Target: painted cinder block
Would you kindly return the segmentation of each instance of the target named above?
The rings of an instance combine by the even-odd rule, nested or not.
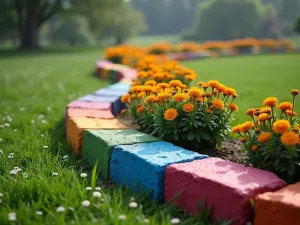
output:
[[[91,95],[88,95],[81,97],[77,100],[79,101],[88,102],[98,102],[111,103],[111,107],[113,115],[118,115],[119,113],[125,106],[122,102],[121,104],[120,97],[118,96],[101,96]]]
[[[111,103],[103,102],[87,102],[77,101],[73,101],[67,105],[67,108],[74,108],[89,109],[106,110],[111,110]]]
[[[296,225],[300,224],[300,182],[288,186],[274,193],[270,192],[258,195],[255,199],[255,214],[254,225]]]
[[[83,142],[82,153],[83,157],[89,164],[94,165],[98,162],[97,167],[99,169],[100,173],[105,180],[109,177],[109,171],[111,155],[114,147],[118,145],[125,145],[139,143],[145,143],[150,142],[159,141],[160,139],[140,132],[135,130],[127,129],[129,130],[85,130],[83,137]],[[138,169],[138,167],[135,168]]]
[[[132,80],[134,79],[128,78],[123,78],[118,82],[123,83],[132,84]]]
[[[105,77],[104,73],[105,74],[113,65],[110,61],[97,61],[96,66],[96,71],[98,76],[101,77]]]
[[[94,92],[94,95],[101,96],[111,96],[120,97],[127,93],[127,91],[123,90],[116,90],[105,88],[101,89],[100,89]]]
[[[180,164],[174,164],[168,167],[166,171],[165,184],[165,200],[167,201],[172,199],[180,193],[177,199],[173,201],[178,207],[187,209],[190,213],[194,214],[199,212],[199,205],[201,200],[206,200],[206,205],[212,208],[212,216],[215,220],[218,218],[222,220],[232,219],[231,225],[244,225],[247,221],[251,221],[252,217],[252,211],[250,199],[254,198],[257,194],[269,191],[275,191],[285,186],[285,182],[279,178],[273,173],[246,166],[217,158],[210,158],[202,160],[198,160],[191,162]]]
[[[131,85],[131,84],[116,82],[118,83],[112,84],[114,85],[110,85],[106,88],[110,89],[127,91],[130,89]]]
[[[122,129],[126,129],[128,128],[117,119],[108,119],[110,120],[104,119],[91,118],[83,117],[72,117],[68,119],[67,132],[67,140],[68,142],[73,148],[74,153],[79,157],[83,156],[82,155],[82,139],[83,131],[86,129],[118,129],[118,130]]]
[[[116,146],[113,151],[110,167],[110,174],[113,181],[119,184],[124,184],[129,187],[133,187],[135,191],[139,192],[140,190],[151,191],[152,198],[159,201],[163,201],[164,189],[164,182],[165,170],[167,166],[173,163],[178,163],[191,161],[197,159],[202,159],[208,157],[205,155],[201,155],[184,149],[167,142],[161,141],[158,142],[142,144],[126,145]]]

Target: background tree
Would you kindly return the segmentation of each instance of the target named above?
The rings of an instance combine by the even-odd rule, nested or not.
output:
[[[296,20],[294,27],[294,31],[300,35],[300,15],[299,15]]]

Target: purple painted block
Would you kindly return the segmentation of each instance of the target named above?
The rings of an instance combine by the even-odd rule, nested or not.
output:
[[[107,110],[111,110],[111,103],[103,102],[89,102],[77,101],[73,101],[66,106],[69,108],[75,108],[90,109],[94,109]]]

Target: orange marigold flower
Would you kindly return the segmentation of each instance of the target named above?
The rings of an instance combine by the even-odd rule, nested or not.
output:
[[[141,84],[140,81],[133,81],[132,86],[140,85]]]
[[[254,152],[258,150],[258,146],[257,145],[253,145],[255,146],[252,146],[252,151],[254,151]]]
[[[275,107],[278,102],[278,99],[275,97],[270,97],[266,98],[263,102],[264,106]]]
[[[190,97],[194,98],[198,98],[202,97],[202,91],[201,89],[196,87],[193,87],[189,89],[188,94]]]
[[[286,110],[286,114],[289,116],[296,116],[297,114],[298,113],[291,111],[293,110]]]
[[[145,86],[143,88],[144,93],[145,92],[152,92],[153,91],[153,87],[149,85]]]
[[[192,81],[196,78],[192,75],[186,75],[185,78],[186,79],[189,81]]]
[[[202,81],[200,81],[196,84],[198,84],[198,86],[202,87],[203,83],[204,84],[206,83]]]
[[[299,94],[299,90],[295,89],[293,89],[292,91],[291,89],[291,94],[295,96],[297,96]]]
[[[267,132],[263,133],[258,136],[258,141],[262,143],[265,143],[269,141],[271,137],[271,133]]]
[[[145,103],[153,103],[154,99],[155,101],[156,96],[155,95],[151,95],[147,97],[146,96]]]
[[[180,80],[173,80],[169,82],[169,86],[172,87],[181,87],[182,83]]]
[[[156,85],[160,88],[164,89],[169,87],[169,84],[167,83],[159,83]]]
[[[145,108],[144,106],[139,106],[137,109],[137,113],[141,113],[144,112]]]
[[[175,119],[176,119],[176,118],[178,114],[176,109],[172,108],[168,109],[167,109],[164,114],[164,118],[167,120],[172,121]]]
[[[230,103],[229,102],[228,107],[231,111],[235,111],[238,112],[238,106],[237,105],[233,103]]]
[[[242,126],[239,125],[235,125],[237,126],[232,127],[232,134],[239,133],[240,131],[240,127]]]
[[[144,97],[146,95],[145,92],[142,92],[140,93],[136,96],[140,99]]]
[[[287,132],[290,128],[290,122],[287,120],[278,120],[275,122],[274,123],[272,128],[275,133],[282,133]]]
[[[206,109],[206,112],[210,114],[212,113],[212,110],[210,109]]]
[[[121,102],[124,103],[128,103],[130,100],[130,95],[129,94],[125,94],[125,95],[121,97]]]
[[[213,99],[212,103],[214,107],[215,108],[219,110],[220,110],[224,109],[224,105],[223,101],[220,100],[216,98],[214,99]]]
[[[248,121],[240,125],[240,132],[246,132],[250,130],[253,124],[253,122]]]
[[[194,107],[194,105],[190,103],[188,104],[183,105],[183,109],[186,113],[187,112],[193,111]]]
[[[205,92],[205,95],[207,98],[211,97],[211,93],[207,92],[206,94]]]
[[[187,95],[183,93],[178,93],[173,96],[174,101],[179,102],[180,102],[184,101],[187,97]]]
[[[149,86],[154,86],[158,83],[154,80],[150,80],[144,83],[146,84],[144,85]]]
[[[300,124],[297,124],[293,126],[293,131],[295,132],[299,132],[300,130]]]
[[[167,99],[171,96],[169,93],[159,93],[156,97],[155,101],[160,102],[162,102]]]
[[[280,139],[283,144],[290,146],[292,146],[300,143],[300,139],[298,135],[294,132],[286,132],[282,134],[281,139]]]
[[[207,83],[203,82],[202,84],[202,88],[205,90],[206,89],[209,87]]]
[[[227,86],[226,93],[228,95],[232,95],[230,96],[236,95],[236,90],[232,88],[228,87]]]
[[[226,92],[227,88],[226,86],[221,84],[217,89],[219,92]]]
[[[266,113],[263,113],[259,115],[258,118],[259,121],[264,122],[268,120],[269,118],[270,120],[270,116]]]
[[[126,109],[122,109],[121,112],[121,114],[125,114],[127,110]]]
[[[288,102],[284,102],[280,103],[278,107],[279,109],[284,111],[288,110],[292,110],[293,106],[292,103]]]
[[[248,139],[245,135],[244,137],[242,137],[239,139],[241,143],[246,143]]]
[[[255,112],[255,109],[253,108],[251,108],[246,111],[246,115],[251,116],[253,116]]]
[[[213,88],[217,88],[221,85],[219,81],[215,80],[209,80],[208,83],[209,87]]]
[[[260,107],[260,112],[263,113],[267,113],[267,114],[271,113],[271,108],[269,107],[262,107],[261,109]]]

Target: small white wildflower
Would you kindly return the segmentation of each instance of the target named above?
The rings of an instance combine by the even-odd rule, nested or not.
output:
[[[44,150],[46,150],[50,147],[47,146],[43,146]]]
[[[90,205],[90,201],[89,200],[85,200],[82,202],[82,206],[85,207],[89,207]]]
[[[119,215],[118,218],[120,220],[126,220],[126,216],[124,215]]]
[[[25,109],[26,108],[22,107],[20,109],[21,112],[25,111]]]
[[[135,202],[130,202],[129,205],[130,208],[137,208],[138,206],[139,205]]]
[[[4,125],[0,125],[0,128],[4,128]]]
[[[3,154],[3,150],[0,149],[0,154]]]
[[[42,137],[44,137],[44,134],[39,135]]]
[[[41,113],[38,117],[39,119],[43,119],[44,117],[43,113],[42,115]]]
[[[42,120],[41,123],[46,124],[48,122],[46,120]]]
[[[3,196],[2,192],[1,194],[0,192],[0,198],[4,197]]]
[[[13,159],[14,157],[14,153],[9,153],[8,157],[9,159]]]
[[[51,111],[51,107],[49,105],[47,108],[48,111]]]
[[[36,214],[39,215],[43,215],[43,212],[41,211],[36,211]]]
[[[10,126],[9,123],[5,123],[4,125],[5,127],[9,127]]]
[[[144,221],[144,223],[149,223],[151,221],[149,219],[145,218]]]
[[[87,192],[88,191],[92,190],[92,187],[86,187]]]
[[[28,174],[25,172],[24,171],[23,176],[24,178],[28,178]]]
[[[16,170],[11,170],[10,173],[10,175],[15,175],[19,172]]]
[[[97,186],[99,187],[95,187],[95,191],[101,191],[101,187]]]
[[[60,206],[56,208],[56,211],[60,213],[65,212],[65,208],[62,206]]]
[[[14,167],[14,171],[15,170],[18,172],[22,170],[22,169],[18,167]]]
[[[58,172],[54,172],[53,171],[52,176],[58,176]]]
[[[12,122],[12,118],[9,116],[7,116],[7,120],[8,122]]]
[[[16,221],[17,217],[16,219],[16,213],[15,212],[12,212],[8,213],[8,221]]]
[[[17,132],[18,130],[19,129],[14,129],[14,132]]]
[[[79,175],[83,178],[86,178],[87,177],[87,173],[81,173],[81,175]]]
[[[98,191],[94,191],[93,193],[93,197],[98,198],[99,198],[103,195]]]
[[[170,222],[172,223],[170,224],[179,224],[180,223],[180,219],[178,218],[172,218]]]
[[[35,122],[35,120],[31,120],[31,123],[34,124]]]

